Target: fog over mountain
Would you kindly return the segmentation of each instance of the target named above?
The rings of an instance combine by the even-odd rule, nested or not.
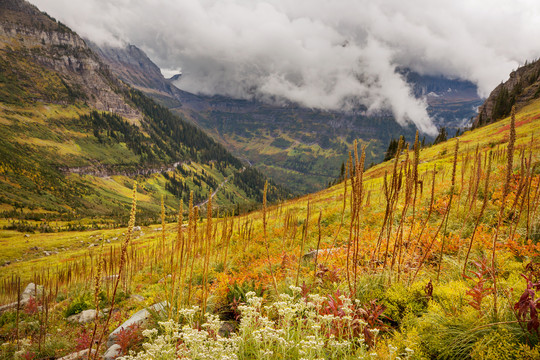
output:
[[[422,131],[433,134],[436,130],[427,113],[425,99],[415,99],[409,86],[395,68],[409,68],[421,74],[439,75],[471,81],[478,85],[480,95],[485,96],[523,61],[540,57],[540,50],[535,39],[540,38],[540,3],[536,0],[503,1],[499,0],[472,1],[384,0],[265,0],[186,0],[178,1],[156,0],[87,0],[83,2],[68,0],[30,0],[36,5],[94,42],[122,45],[129,42],[140,47],[163,69],[182,70],[183,76],[175,83],[179,88],[196,93],[225,95],[238,98],[252,98],[281,103],[292,101],[307,107],[351,110],[363,104],[368,112],[391,111],[401,124],[412,121]]]

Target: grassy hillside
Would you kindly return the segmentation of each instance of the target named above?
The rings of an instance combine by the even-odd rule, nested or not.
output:
[[[187,205],[190,191],[194,192],[196,204],[203,202],[217,189],[214,200],[222,212],[230,212],[252,207],[261,201],[264,179],[258,172],[246,171],[242,162],[198,128],[176,116],[141,93],[117,80],[80,37],[68,28],[24,1],[0,1],[0,136],[0,218],[9,219],[6,228],[28,231],[52,231],[70,228],[94,227],[124,224],[128,221],[124,211],[130,204],[129,192],[135,180],[145,196],[140,204],[139,215],[145,222],[156,221],[160,215],[160,198],[164,196],[167,211],[174,209],[181,198]],[[283,187],[272,186],[272,199],[287,197],[288,193]],[[51,221],[67,222],[66,226],[51,226]]]
[[[361,148],[351,161],[354,177],[327,190],[238,217],[197,220],[199,212],[193,209],[182,213],[180,223],[164,221],[160,228],[149,226],[131,233],[129,229],[66,233],[60,238],[43,234],[27,236],[7,230],[1,234],[13,246],[1,260],[11,262],[3,267],[0,293],[5,304],[16,298],[18,276],[24,286],[30,280],[45,284],[50,318],[42,318],[39,313],[19,312],[25,321],[39,321],[40,331],[25,326],[18,335],[35,338],[22,349],[38,356],[62,355],[74,349],[79,335],[84,327],[65,322],[64,315],[77,309],[111,306],[114,297],[118,311],[107,325],[104,317],[95,324],[108,332],[141,308],[165,300],[172,304],[163,312],[154,315],[163,325],[147,322],[143,327],[159,327],[180,340],[181,346],[157,333],[124,346],[140,353],[140,358],[155,358],[150,348],[164,355],[168,350],[192,358],[235,356],[241,359],[360,358],[407,359],[537,359],[540,355],[535,299],[539,281],[540,199],[540,143],[535,139],[540,129],[540,100],[523,107],[516,115],[513,127],[510,117],[432,147],[402,152],[399,157],[361,172]],[[7,357],[15,351],[14,311],[1,313],[0,335],[10,343],[0,350]],[[119,283],[103,280],[95,291],[91,279],[109,279],[120,272]],[[229,324],[220,331],[221,323],[206,312],[216,314]],[[136,197],[144,202],[145,193],[137,186]],[[188,326],[174,331],[174,320]],[[44,332],[52,335],[37,339]],[[237,335],[224,336],[230,330]],[[131,334],[141,334],[138,327]],[[141,342],[152,344],[142,348]]]

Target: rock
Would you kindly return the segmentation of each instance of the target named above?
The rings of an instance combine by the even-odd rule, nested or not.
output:
[[[155,231],[162,231],[162,227],[160,227],[155,229],[153,230]]]
[[[13,302],[5,305],[0,306],[0,313],[5,311],[8,310],[13,309],[17,307],[17,302]]]
[[[139,226],[134,226],[133,229],[133,231],[141,231],[141,227]]]
[[[151,315],[149,309],[156,312],[161,312],[165,311],[165,308],[169,305],[167,301],[162,301],[164,302],[157,303],[153,305],[148,308],[143,309],[137,312],[130,318],[117,328],[109,335],[107,343],[107,347],[110,348],[116,341],[117,334],[123,329],[125,329],[133,325],[138,324],[140,325],[145,323]]]
[[[218,334],[222,337],[228,337],[234,332],[235,328],[235,326],[229,322],[223,322],[219,330],[218,329]]]
[[[81,351],[73,353],[70,354],[56,360],[73,360],[86,359],[88,356],[89,349],[86,349]],[[92,354],[96,353],[95,352],[94,348],[93,350],[92,348]]]
[[[34,250],[35,251],[39,250],[37,246],[33,246],[32,248],[31,246],[29,250]]]
[[[115,275],[111,275],[102,277],[102,280],[106,281],[110,281],[115,280],[118,278],[118,274],[113,274]]]
[[[91,248],[95,246],[94,244],[91,244],[87,247],[90,248]]]
[[[43,252],[45,256],[49,256],[52,254],[48,251],[43,251]]]
[[[111,243],[111,240],[107,239],[106,242],[107,243]]]
[[[29,234],[25,234],[24,237],[27,238],[31,236]]]
[[[77,322],[81,324],[87,323],[92,321],[95,319],[96,315],[96,311],[95,309],[91,309],[89,310],[85,310],[78,314],[73,315],[68,317],[67,320],[71,322]],[[103,318],[104,314],[100,311],[98,316]]]
[[[40,298],[43,294],[43,286],[41,285],[37,285],[33,283],[29,283],[21,294],[21,296],[20,301],[21,305],[25,305],[29,300],[32,297],[36,298],[36,297]]]
[[[135,301],[139,301],[137,302],[143,301],[146,299],[143,296],[136,294],[130,296],[130,299],[133,299]]]
[[[117,344],[114,344],[108,348],[104,355],[104,360],[113,360],[122,355],[121,346]]]
[[[334,252],[340,251],[340,248],[332,248],[330,249],[320,249],[317,253],[317,250],[313,250],[303,255],[303,259],[309,260],[314,259],[317,255],[318,252],[319,256],[329,254],[336,253]]]

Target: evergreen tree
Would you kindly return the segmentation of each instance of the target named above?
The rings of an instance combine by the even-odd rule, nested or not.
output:
[[[441,127],[439,130],[439,134],[438,135],[435,139],[433,145],[443,142],[447,140],[447,132],[445,127]]]

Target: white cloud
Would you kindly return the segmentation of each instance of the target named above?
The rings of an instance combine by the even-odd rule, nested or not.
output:
[[[473,81],[478,85],[480,94],[485,96],[520,63],[540,56],[540,47],[536,46],[536,39],[540,38],[540,3],[536,0],[485,0],[481,1],[387,0],[191,0],[87,0],[83,2],[68,0],[32,0],[35,4],[94,41],[109,44],[132,43],[142,48],[160,67],[168,69],[182,68],[183,74],[179,86],[189,91],[233,96],[295,101],[306,106],[331,109],[346,108],[361,103],[371,112],[389,108],[400,123],[411,121],[426,132],[435,131],[425,109],[425,102],[413,98],[407,85],[395,70],[397,66],[405,66],[424,74],[439,74]]]

